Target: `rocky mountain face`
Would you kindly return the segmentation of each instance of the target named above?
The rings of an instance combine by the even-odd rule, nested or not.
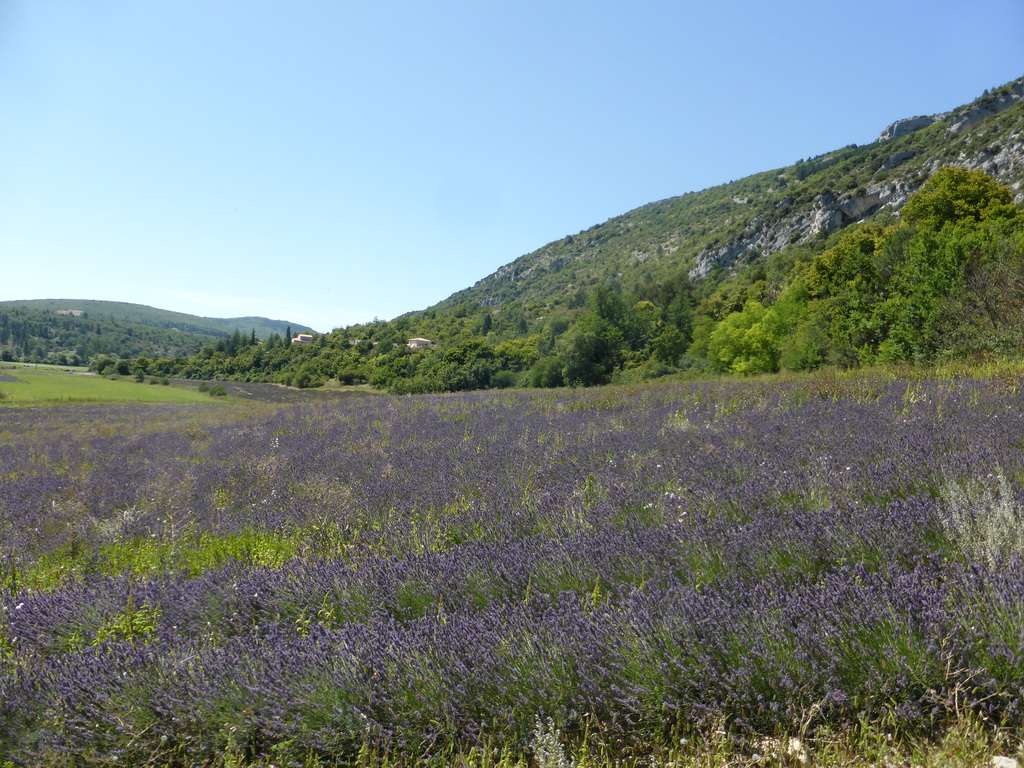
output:
[[[885,209],[898,210],[932,173],[946,165],[982,170],[1016,192],[1015,202],[1020,203],[1024,198],[1024,112],[1016,109],[1015,117],[1005,128],[993,126],[989,133],[982,128],[983,121],[1024,104],[1024,82],[1024,77],[960,109],[936,115],[911,117],[891,123],[880,135],[876,144],[883,146],[932,126],[937,139],[921,149],[896,147],[880,167],[883,172],[904,166],[914,159],[913,173],[897,174],[854,192],[842,194],[826,191],[814,197],[811,206],[769,225],[755,218],[741,237],[719,248],[705,250],[698,254],[689,276],[700,279],[716,267],[730,266],[738,256],[752,250],[766,256],[793,242],[807,242],[822,233],[828,234],[851,224],[863,221]],[[979,139],[992,138],[976,149],[958,148],[974,127],[979,129]]]
[[[468,302],[494,307],[512,299],[540,311],[565,304],[576,291],[614,278],[622,283],[665,279],[685,269],[693,280],[702,280],[716,270],[731,269],[778,252],[790,244],[807,243],[849,225],[889,213],[897,213],[909,197],[939,168],[950,165],[985,171],[1015,192],[1017,202],[1024,200],[1024,82],[1024,77],[987,93],[971,103],[945,113],[899,120],[884,129],[876,142],[863,146],[853,145],[779,169],[709,189],[655,202],[524,255],[438,305],[442,308]]]

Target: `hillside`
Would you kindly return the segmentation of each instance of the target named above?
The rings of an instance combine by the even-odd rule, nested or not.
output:
[[[793,243],[809,244],[848,225],[896,212],[933,172],[946,165],[982,170],[1016,192],[1020,203],[1024,179],[1024,84],[1023,77],[944,114],[898,120],[883,130],[875,143],[844,148],[712,188],[651,203],[526,254],[433,307],[440,311],[467,302],[496,307],[511,299],[521,303],[525,310],[567,307],[577,291],[615,279],[626,291],[646,281],[666,281],[683,268],[694,279],[764,258]]]
[[[195,354],[205,345],[229,338],[236,332],[261,339],[287,334],[289,328],[296,332],[309,330],[305,326],[261,317],[207,318],[130,303],[75,299],[0,301],[0,355],[12,359],[86,362],[100,353],[124,358],[185,356]]]
[[[595,384],[648,379],[678,372],[752,374],[773,371],[1024,355],[1024,149],[1024,77],[947,113],[896,120],[869,146],[850,146],[722,185],[649,204],[529,253],[436,305],[395,319],[339,329],[309,345],[251,345],[231,351],[208,348],[177,367],[180,376],[278,382],[314,388],[332,379],[345,383],[368,383],[395,393]]]

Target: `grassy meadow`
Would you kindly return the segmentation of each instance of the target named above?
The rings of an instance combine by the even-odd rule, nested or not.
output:
[[[34,367],[20,366],[16,367],[0,367],[0,405],[26,406],[77,403],[187,403],[210,402],[210,397],[192,388],[176,386],[163,386],[148,377],[144,383],[136,382],[134,378],[110,379],[89,374],[83,369],[73,369],[44,366]]]
[[[983,376],[818,375],[568,390],[503,391],[396,397],[324,397],[259,404],[149,384],[12,372],[29,388],[68,378],[134,391],[196,394],[202,403],[85,402],[0,410],[0,765],[465,765],[469,766],[984,765],[995,754],[1017,756],[1024,729],[1024,375],[1002,369]]]

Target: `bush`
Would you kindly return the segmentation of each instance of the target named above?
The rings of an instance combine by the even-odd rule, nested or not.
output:
[[[963,484],[948,481],[940,491],[948,509],[948,517],[943,518],[942,522],[948,536],[966,554],[981,558],[994,566],[999,560],[1024,552],[1024,512],[1002,470],[997,470],[991,484],[986,484],[974,481]]]
[[[530,370],[529,374],[530,386],[537,388],[551,388],[563,386],[564,382],[562,370],[562,362],[558,357],[548,356],[537,361]]]
[[[491,385],[495,388],[504,389],[516,386],[519,378],[516,373],[512,371],[503,370],[495,373],[491,378]]]

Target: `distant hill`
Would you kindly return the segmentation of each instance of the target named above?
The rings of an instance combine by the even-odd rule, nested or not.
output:
[[[236,331],[248,337],[254,334],[259,339],[266,339],[275,334],[284,336],[290,327],[292,332],[309,331],[307,326],[262,317],[208,318],[131,303],[75,299],[0,301],[0,356],[10,359],[38,360],[57,359],[84,363],[98,354],[114,355],[122,358],[187,356],[194,354],[204,346],[229,337]]]

